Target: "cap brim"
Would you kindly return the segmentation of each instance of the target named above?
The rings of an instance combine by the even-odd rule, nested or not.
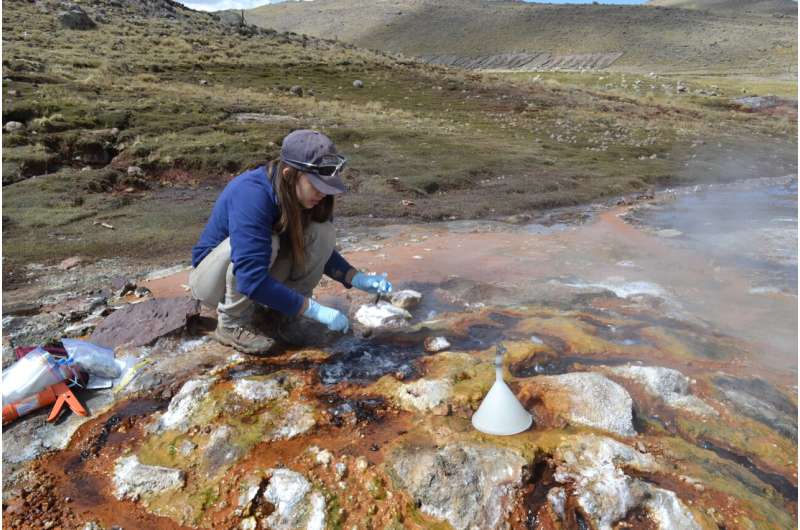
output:
[[[307,177],[312,184],[318,191],[327,195],[334,195],[344,193],[346,189],[345,185],[340,176],[333,177],[326,182],[320,177],[314,173],[306,172]]]

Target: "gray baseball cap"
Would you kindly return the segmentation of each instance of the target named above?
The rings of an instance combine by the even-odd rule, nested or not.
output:
[[[311,182],[317,190],[328,195],[334,195],[346,191],[346,187],[341,178],[340,173],[346,162],[346,158],[338,154],[332,140],[321,132],[305,129],[290,132],[283,140],[280,155],[281,160],[286,164],[306,174]]]

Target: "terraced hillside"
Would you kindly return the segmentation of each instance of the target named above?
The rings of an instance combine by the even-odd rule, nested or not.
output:
[[[582,62],[574,56],[597,54],[623,54],[612,65],[614,69],[645,71],[732,71],[764,74],[796,72],[796,51],[797,16],[772,17],[766,8],[753,13],[732,9],[723,12],[659,7],[650,5],[625,6],[609,5],[554,5],[507,1],[469,0],[403,0],[399,2],[364,0],[322,0],[313,2],[287,2],[267,5],[247,11],[244,16],[248,22],[275,29],[335,38],[364,47],[414,55],[456,55],[467,61],[510,54],[548,54],[556,57],[555,66],[562,65],[564,56],[575,67],[594,67],[593,61]],[[501,65],[513,69],[513,63]]]

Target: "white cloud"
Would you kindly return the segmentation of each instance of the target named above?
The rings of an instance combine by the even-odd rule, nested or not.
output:
[[[192,1],[185,1],[179,2],[187,7],[199,11],[215,11],[227,9],[248,9],[271,3],[277,3],[282,0],[194,0]]]

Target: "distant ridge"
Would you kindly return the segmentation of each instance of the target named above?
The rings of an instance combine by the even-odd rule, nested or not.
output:
[[[791,0],[649,0],[648,5],[712,11],[731,14],[732,13],[742,14],[744,13],[796,15],[798,8],[798,2]]]
[[[796,71],[797,42],[797,17],[787,15],[787,6],[797,5],[789,0],[769,0],[750,2],[739,0],[655,0],[678,8],[653,4],[632,6],[612,5],[553,5],[504,0],[317,0],[313,2],[287,2],[262,6],[245,12],[246,22],[268,28],[341,40],[365,48],[378,49],[450,64],[463,63],[470,68],[483,60],[495,68],[511,55],[522,69],[536,60],[516,61],[526,55],[540,57],[549,53],[553,67],[570,68],[599,67],[638,71],[713,71],[787,74]],[[587,62],[576,57],[610,57],[621,53],[614,61]]]

